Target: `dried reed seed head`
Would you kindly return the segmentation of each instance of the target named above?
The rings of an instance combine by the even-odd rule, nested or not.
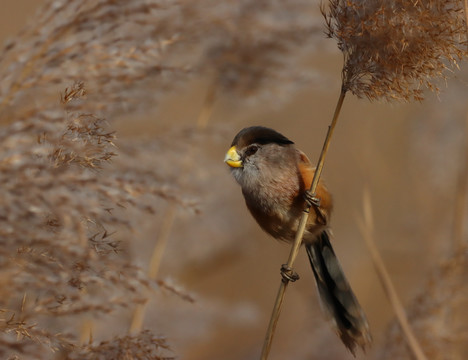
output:
[[[46,94],[56,94],[64,84],[69,84],[75,81],[84,81],[94,94],[88,101],[87,109],[94,114],[104,114],[108,117],[123,109],[128,110],[155,100],[158,94],[164,93],[162,89],[174,85],[178,79],[187,77],[189,70],[183,63],[173,61],[169,67],[166,56],[171,53],[172,47],[177,41],[177,35],[181,30],[179,21],[180,5],[171,1],[150,0],[146,1],[103,0],[95,1],[59,1],[47,1],[40,10],[31,25],[23,30],[17,38],[7,43],[0,55],[0,73],[2,77],[0,88],[0,115],[14,108],[16,120],[27,111],[37,113],[49,110],[48,101],[30,103],[31,98],[44,98]],[[184,25],[190,27],[189,18]],[[9,120],[0,118],[2,124]]]
[[[384,99],[389,101],[396,100],[422,100],[424,88],[437,91],[436,80],[445,77],[448,69],[457,68],[457,62],[467,55],[467,39],[462,0],[431,0],[415,1],[397,0],[393,1],[381,0],[330,0],[328,9],[321,9],[326,21],[328,36],[337,40],[339,49],[344,53],[343,82],[343,89],[351,92],[359,97],[366,97],[371,100]]]
[[[105,360],[109,359],[120,360],[172,360],[176,359],[172,354],[172,352],[165,338],[153,335],[149,330],[145,330],[134,336],[130,335],[115,338],[109,341],[104,341],[95,345],[86,345],[77,351],[67,354],[63,359],[70,360],[78,359],[83,360]]]
[[[227,0],[221,2],[212,0],[190,1],[135,0],[65,1],[48,1],[30,25],[18,37],[7,44],[0,55],[0,73],[2,80],[0,87],[0,114],[14,110],[16,119],[21,114],[49,110],[48,102],[29,102],[31,98],[43,98],[46,93],[55,95],[64,85],[83,80],[95,96],[90,97],[87,108],[96,115],[110,117],[121,112],[152,105],[162,96],[179,84],[188,80],[194,75],[212,71],[217,89],[235,95],[243,99],[273,96],[279,98],[290,93],[311,77],[304,75],[311,72],[304,67],[305,47],[312,48],[311,35],[321,33],[318,17],[314,15],[315,4],[304,0],[290,0],[286,8],[280,1],[247,1]],[[0,117],[0,122],[4,123],[13,117]]]
[[[105,314],[142,301],[142,293],[151,285],[143,271],[132,263],[127,253],[121,251],[121,244],[126,244],[132,237],[133,222],[119,208],[130,205],[140,211],[154,213],[152,201],[158,198],[179,202],[183,206],[192,207],[164,185],[164,176],[134,162],[139,153],[124,156],[133,160],[113,171],[109,163],[116,150],[113,133],[107,123],[86,111],[87,100],[86,89],[81,82],[66,89],[60,100],[56,98],[49,111],[32,114],[0,129],[0,197],[2,201],[0,213],[0,283],[3,289],[0,304],[0,330],[0,354],[9,353],[14,349],[21,354],[32,354],[31,358],[41,358],[52,350],[73,347],[75,333],[66,339],[60,335],[49,333],[47,319],[54,318],[57,325],[62,321],[58,319],[85,314]],[[21,324],[9,319],[22,318]],[[184,291],[174,292],[183,297]],[[137,200],[144,193],[145,199]]]
[[[301,48],[312,45],[311,37],[321,32],[319,24],[311,13],[316,4],[301,0],[295,0],[289,1],[287,6],[280,2],[272,1],[231,1],[223,1],[221,6],[217,6],[223,10],[208,11],[208,20],[205,11],[204,16],[207,27],[202,35],[205,37],[204,56],[201,60],[200,66],[202,70],[213,72],[214,84],[218,90],[244,98],[259,97],[274,90],[278,93],[288,87],[297,86],[306,79],[301,73],[298,61],[301,57]]]

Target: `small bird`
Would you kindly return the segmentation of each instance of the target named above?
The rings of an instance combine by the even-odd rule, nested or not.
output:
[[[295,147],[294,143],[283,135],[272,129],[260,126],[252,126],[241,130],[234,138],[224,160],[230,167],[232,174],[241,187],[247,207],[261,228],[276,239],[293,243],[302,213],[308,203],[313,204],[317,211],[310,212],[303,239],[316,282],[323,310],[332,321],[333,328],[351,353],[355,355],[356,344],[364,350],[371,340],[367,319],[347,280],[330,242],[330,231],[328,225],[332,209],[332,197],[324,184],[320,180],[313,200],[308,191],[312,182],[315,171],[307,156]]]

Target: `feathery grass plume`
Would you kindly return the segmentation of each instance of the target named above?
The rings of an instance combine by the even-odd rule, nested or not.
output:
[[[260,100],[273,98],[278,101],[286,99],[300,86],[311,80],[310,69],[306,72],[302,63],[307,53],[314,45],[311,36],[320,34],[320,26],[314,13],[315,5],[309,1],[299,0],[288,1],[287,5],[280,2],[242,0],[213,1],[207,0],[197,9],[197,15],[204,24],[195,36],[196,40],[202,44],[202,53],[197,68],[211,78],[197,123],[199,128],[205,128],[212,113],[215,101],[222,95],[228,95],[236,100],[245,100],[249,103]]]
[[[466,359],[468,352],[468,316],[466,310],[468,303],[468,285],[466,281],[468,274],[468,252],[460,251],[456,255],[439,265],[424,286],[422,290],[409,306],[407,311],[411,322],[419,340],[428,358],[432,360],[459,360]],[[387,331],[386,342],[381,350],[378,358],[384,360],[397,359],[406,360],[413,359],[403,339],[397,324],[393,323]]]
[[[206,44],[200,65],[203,71],[212,72],[214,77],[214,87],[218,90],[244,99],[261,96],[274,96],[287,94],[285,90],[306,80],[304,74],[300,72],[300,54],[304,55],[303,48],[312,45],[311,36],[320,33],[319,23],[314,21],[313,11],[316,5],[309,1],[299,0],[290,1],[286,4],[279,2],[263,0],[251,1],[247,0],[241,1],[232,0],[214,4],[208,30],[213,33],[206,38]]]
[[[37,14],[34,22],[20,33],[18,37],[6,43],[0,55],[0,73],[3,81],[0,87],[0,113],[18,115],[47,110],[47,102],[31,102],[30,99],[55,95],[64,85],[78,81],[84,81],[94,94],[88,101],[87,109],[94,114],[104,114],[109,117],[118,112],[146,105],[164,93],[163,89],[173,86],[178,79],[186,77],[189,69],[172,58],[169,65],[166,56],[173,44],[177,43],[181,26],[190,27],[190,19],[184,18],[180,12],[181,8],[176,1],[142,0],[131,1],[121,0],[76,1],[47,1]],[[12,121],[12,116],[2,117],[2,121]]]
[[[457,62],[467,55],[467,39],[462,0],[438,0],[411,1],[399,0],[392,1],[382,0],[329,0],[329,9],[321,8],[326,21],[328,37],[336,39],[344,56],[343,79],[343,88],[359,97],[366,97],[370,100],[384,99],[388,101],[397,100],[403,101],[422,100],[424,88],[437,91],[436,79],[445,78],[447,71],[457,67]]]
[[[0,55],[0,73],[2,80],[0,87],[0,113],[4,114],[1,121],[12,121],[11,113],[18,115],[47,110],[47,103],[30,102],[30,98],[52,96],[66,84],[83,80],[94,96],[89,99],[87,108],[94,114],[110,117],[121,112],[144,108],[196,73],[215,68],[219,83],[234,93],[243,93],[245,99],[255,93],[284,89],[286,84],[294,84],[291,78],[289,62],[294,61],[311,33],[319,28],[308,24],[311,4],[303,0],[296,0],[285,7],[280,3],[250,0],[214,2],[210,0],[180,2],[157,0],[125,0],[71,1],[59,0],[46,2],[35,18],[35,22],[21,32],[17,38],[6,43]]]
[[[309,1],[299,0],[288,1],[287,5],[281,2],[244,0],[244,1],[230,0],[216,3],[206,8],[201,17],[207,25],[207,29],[198,35],[203,44],[203,54],[199,63],[199,69],[211,78],[197,123],[200,128],[204,128],[212,114],[214,103],[222,94],[238,100],[246,100],[249,104],[255,101],[274,98],[277,102],[286,99],[298,88],[312,79],[310,68],[306,73],[303,62],[306,54],[314,45],[311,36],[320,34],[320,27],[314,15],[315,5]],[[212,14],[207,17],[207,12]]]
[[[78,351],[66,355],[62,357],[65,360],[106,360],[110,359],[117,360],[173,360],[176,358],[171,354],[171,350],[167,343],[165,338],[154,336],[150,331],[146,330],[134,336],[128,335],[121,337],[116,337],[110,341],[104,341],[96,345],[91,345],[85,346]]]
[[[3,289],[0,302],[0,354],[28,355],[37,358],[48,358],[51,351],[76,347],[76,332],[67,333],[63,326],[69,319],[83,314],[102,315],[141,301],[141,292],[150,285],[144,274],[121,250],[121,244],[129,240],[133,224],[118,208],[132,206],[140,211],[154,213],[154,209],[145,201],[136,201],[140,195],[178,201],[158,180],[158,176],[151,169],[121,168],[124,173],[108,171],[110,161],[115,155],[114,134],[106,122],[84,111],[86,106],[85,90],[81,82],[64,91],[61,104],[58,100],[53,113],[57,115],[62,108],[62,121],[55,115],[48,119],[47,113],[33,114],[0,128],[0,196],[2,203],[0,210],[0,282]],[[70,112],[70,108],[82,108],[82,112]]]

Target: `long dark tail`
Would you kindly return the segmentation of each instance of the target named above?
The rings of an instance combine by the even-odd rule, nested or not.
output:
[[[331,245],[328,232],[324,230],[316,241],[305,245],[316,281],[323,309],[327,315],[332,319],[335,330],[344,344],[354,356],[356,344],[365,350],[365,348],[371,341],[371,337],[366,317],[347,280]]]

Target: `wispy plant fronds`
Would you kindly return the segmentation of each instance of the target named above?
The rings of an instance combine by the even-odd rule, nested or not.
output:
[[[413,325],[419,340],[429,358],[434,360],[457,359],[465,359],[467,354],[468,332],[466,307],[468,303],[468,288],[466,280],[468,273],[468,255],[465,251],[461,251],[452,258],[438,266],[417,297],[413,300],[408,309],[409,318]],[[408,349],[405,345],[402,335],[395,323],[388,329],[385,346],[381,350],[379,359],[413,359]]]
[[[462,0],[422,1],[410,1],[398,0],[394,1],[378,0],[359,1],[355,0],[330,0],[328,9],[322,9],[327,25],[327,35],[337,40],[339,49],[344,53],[343,87],[359,97],[366,97],[371,100],[384,99],[389,101],[398,100],[410,101],[423,99],[423,89],[437,90],[436,79],[444,78],[448,70],[457,66],[457,62],[466,55],[467,35],[464,21],[463,4]]]
[[[57,92],[56,84],[60,86],[83,80],[94,95],[88,103],[90,111],[110,116],[116,111],[142,105],[155,100],[161,89],[174,83],[178,77],[186,75],[188,69],[179,63],[165,61],[165,55],[170,47],[178,41],[180,11],[181,7],[172,1],[146,1],[100,0],[98,1],[50,1],[40,10],[33,23],[21,33],[19,37],[6,44],[0,57],[0,72],[2,76],[2,83],[0,87],[0,111],[4,113],[13,109],[18,113],[18,107],[29,109],[38,104],[28,102],[34,96],[44,97],[44,93]],[[158,85],[158,91],[147,91],[154,85]],[[47,103],[41,103],[39,107],[42,111]]]
[[[63,358],[67,360],[92,360],[105,360],[109,359],[120,360],[175,360],[174,356],[170,354],[170,349],[165,339],[161,337],[154,336],[150,331],[146,330],[135,336],[129,335],[121,337],[117,337],[109,341],[102,342],[96,345],[83,346],[83,349],[74,352]]]
[[[243,98],[248,98],[275,93],[285,94],[285,88],[296,85],[306,80],[305,76],[300,72],[298,62],[300,58],[301,48],[312,48],[313,42],[311,37],[321,33],[320,26],[313,15],[315,5],[309,1],[297,0],[289,1],[286,6],[282,2],[259,0],[261,1],[230,1],[218,2],[208,11],[211,15],[208,32],[203,35],[206,43],[200,65],[204,71],[212,72],[214,77],[214,85],[219,91]]]
[[[5,45],[0,56],[0,73],[2,77],[0,88],[0,114],[26,114],[47,108],[47,103],[30,102],[31,98],[53,96],[67,84],[84,81],[93,95],[88,102],[88,108],[92,113],[109,117],[117,113],[153,104],[162,96],[192,75],[214,70],[217,82],[223,89],[247,98],[262,92],[271,94],[285,88],[285,82],[291,85],[303,79],[291,64],[300,57],[300,45],[310,44],[310,33],[319,33],[317,25],[311,25],[309,14],[312,7],[309,1],[295,0],[284,7],[282,3],[262,1],[226,1],[220,2],[209,0],[180,2],[155,0],[145,1],[105,0],[87,1],[50,1],[39,11],[34,22],[15,39]],[[12,117],[4,116],[1,121],[11,121]]]
[[[20,354],[31,353],[40,358],[48,352],[73,346],[73,333],[68,336],[51,332],[44,319],[51,318],[57,319],[84,314],[104,314],[140,301],[142,291],[150,285],[145,275],[122,250],[121,243],[127,240],[133,223],[119,213],[119,208],[131,206],[145,212],[155,213],[148,201],[136,199],[143,196],[177,201],[177,197],[164,187],[153,170],[121,169],[122,173],[105,171],[115,154],[114,133],[105,121],[84,111],[86,107],[85,88],[79,83],[68,89],[62,96],[62,104],[57,97],[54,114],[59,114],[62,108],[62,120],[35,113],[0,129],[0,196],[2,203],[0,210],[0,280],[3,290],[0,305],[0,353],[15,350]],[[71,102],[84,112],[69,112]]]

